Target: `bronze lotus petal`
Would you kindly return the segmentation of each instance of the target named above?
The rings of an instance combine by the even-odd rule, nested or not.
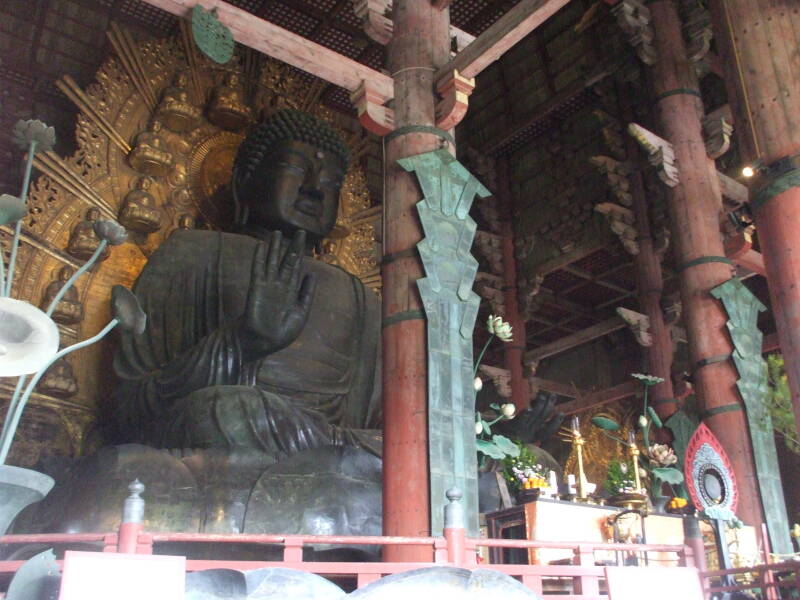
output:
[[[26,204],[18,197],[7,194],[0,195],[0,225],[3,225],[16,222],[23,218],[27,212]]]
[[[101,240],[105,240],[111,245],[119,245],[123,243],[127,240],[127,230],[121,225],[111,220],[99,220],[94,223],[93,228],[94,232]]]
[[[140,306],[137,298],[130,290],[120,285],[115,285],[112,289],[112,311],[115,319],[119,320],[119,325],[123,330],[132,332],[138,335],[144,332],[147,319],[146,315]]]
[[[13,129],[13,138],[15,143],[23,149],[27,149],[32,141],[37,141],[37,151],[44,152],[51,150],[55,143],[55,129],[38,120],[20,120],[15,125]]]

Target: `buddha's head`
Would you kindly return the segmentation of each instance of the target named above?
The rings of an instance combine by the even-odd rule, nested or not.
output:
[[[136,186],[138,190],[146,191],[150,188],[153,182],[152,178],[148,176],[144,176],[139,179]]]
[[[92,207],[87,210],[85,217],[86,220],[92,222],[96,221],[100,216],[100,212],[98,208]]]
[[[236,87],[239,83],[239,78],[238,74],[234,73],[228,73],[225,78],[225,84],[230,87]]]
[[[235,225],[244,230],[279,230],[290,236],[297,230],[305,230],[310,241],[317,242],[329,234],[336,222],[340,188],[347,168],[348,158],[347,148],[339,136],[328,124],[313,116],[296,110],[281,110],[252,129],[239,149],[234,166],[232,185],[236,207]]]
[[[67,281],[72,275],[74,271],[73,271],[72,267],[68,265],[63,265],[65,266],[61,267],[58,273],[58,279],[63,282]]]
[[[174,82],[174,86],[181,88],[188,86],[188,74],[184,71],[180,71],[175,75]]]

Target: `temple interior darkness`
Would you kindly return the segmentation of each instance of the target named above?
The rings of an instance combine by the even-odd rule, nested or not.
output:
[[[695,598],[731,591],[769,600],[796,597],[800,532],[800,234],[800,13],[792,0],[5,0],[0,6],[0,404],[6,416],[0,447],[0,502],[11,506],[28,472],[39,477],[35,493],[1,521],[0,592],[8,598],[85,598],[110,591],[101,558],[142,582],[161,567],[164,579],[136,593],[162,598],[265,598],[295,581],[275,566],[296,569],[305,599],[388,593],[480,593],[501,597],[631,598],[660,567],[669,567],[675,592]],[[41,569],[61,570],[49,591],[21,592],[22,563],[41,553],[26,577],[44,582]],[[132,554],[153,556],[153,565],[123,561]]]

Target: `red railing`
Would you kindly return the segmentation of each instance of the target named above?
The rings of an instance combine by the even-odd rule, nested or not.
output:
[[[187,570],[193,571],[217,568],[244,570],[278,566],[306,571],[329,577],[345,577],[354,579],[359,588],[386,575],[432,565],[471,568],[481,567],[496,570],[517,578],[526,586],[541,595],[558,595],[560,600],[604,600],[604,568],[596,564],[595,553],[601,551],[633,553],[643,557],[651,553],[668,553],[674,556],[674,565],[694,565],[691,548],[680,545],[629,544],[610,544],[467,538],[463,529],[446,529],[443,537],[388,537],[240,534],[160,533],[143,532],[139,523],[124,523],[118,533],[99,534],[47,534],[11,535],[0,538],[1,544],[55,544],[94,543],[105,552],[118,552],[148,554],[153,553],[155,543],[206,543],[278,545],[283,547],[282,560],[275,561],[205,560],[187,560]],[[366,562],[315,562],[303,560],[303,548],[319,544],[375,546],[408,545],[430,548],[431,562],[408,563]],[[572,564],[544,565],[479,563],[477,551],[481,547],[532,549],[562,549],[572,552]],[[0,561],[0,573],[15,572],[24,561]]]
[[[739,591],[752,594],[756,591],[760,597],[769,600],[777,600],[783,597],[791,597],[788,593],[781,594],[782,590],[795,590],[800,594],[800,562],[791,561],[776,563],[772,563],[732,569],[706,571],[701,574],[703,579],[704,589],[709,596],[719,595],[724,592]],[[730,585],[725,582],[733,577],[737,580],[734,585]]]

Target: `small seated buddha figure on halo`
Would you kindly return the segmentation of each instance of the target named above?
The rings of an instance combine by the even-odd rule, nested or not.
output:
[[[244,101],[244,93],[237,73],[230,73],[225,76],[223,83],[217,86],[213,90],[208,110],[208,119],[214,124],[224,129],[231,130],[238,130],[247,125],[251,118],[251,111]]]
[[[153,233],[161,227],[161,214],[157,207],[155,199],[149,190],[153,182],[152,178],[148,176],[140,177],[134,189],[125,196],[119,216],[119,223],[130,230],[142,233]]]
[[[157,108],[158,117],[168,129],[179,133],[193,130],[199,124],[202,113],[201,109],[190,102],[188,90],[188,74],[184,71],[180,71],[176,75],[172,86],[168,87],[163,91],[161,101]]]
[[[139,133],[136,137],[135,144],[128,156],[128,162],[134,169],[145,175],[158,176],[166,175],[170,170],[174,162],[174,158],[161,134],[162,125],[160,121],[154,120],[147,131]]]
[[[83,308],[78,296],[78,292],[75,286],[71,286],[58,303],[52,314],[52,319],[57,323],[65,325],[73,325],[81,321],[83,317]],[[58,271],[56,279],[49,283],[46,289],[39,307],[44,311],[46,311],[55,297],[62,288],[66,282],[72,275],[74,271],[72,267],[68,265],[64,265]]]
[[[100,216],[100,210],[92,206],[86,213],[85,219],[77,223],[71,231],[66,251],[73,256],[82,260],[88,260],[100,244],[100,240],[94,232],[94,224]],[[98,262],[107,259],[111,250],[107,246],[98,258]]]
[[[62,357],[53,363],[47,370],[36,388],[41,393],[58,398],[68,398],[74,396],[79,390],[77,381],[72,366],[66,358]]]

